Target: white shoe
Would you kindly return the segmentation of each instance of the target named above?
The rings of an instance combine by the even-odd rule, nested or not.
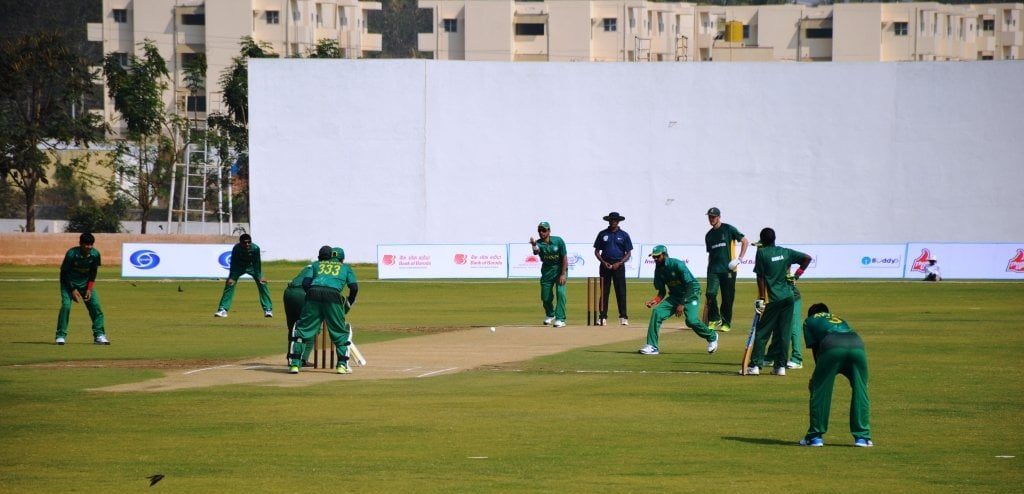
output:
[[[57,337],[55,340],[55,344],[58,345],[65,345],[66,341],[65,342],[65,338],[61,337]]]
[[[228,317],[228,315],[227,310],[221,308],[213,315],[216,317],[224,318]]]
[[[273,316],[273,315],[272,311],[268,310],[266,310],[264,316],[267,318],[272,318]]]
[[[783,365],[778,367],[774,367],[772,373],[773,375],[780,376],[785,376],[786,374],[786,369]]]
[[[718,347],[718,339],[716,338],[715,340],[708,343],[707,348],[707,353],[711,354],[715,353]]]
[[[554,317],[548,317],[543,320],[543,324],[545,325],[549,325],[554,321]]]
[[[607,321],[606,318],[600,318],[598,321],[597,325],[600,326],[605,326],[607,325]]]
[[[789,361],[786,366],[789,369],[802,369],[803,367],[802,363],[798,363],[790,361]]]
[[[620,325],[624,326],[628,326],[629,324],[629,322],[627,318],[620,318]]]
[[[658,355],[660,350],[650,345],[646,345],[637,352],[644,355]]]
[[[94,344],[101,345],[108,345],[111,343],[110,342],[105,335],[100,335],[94,338]]]
[[[552,326],[557,328],[566,326],[566,324],[564,321],[560,320],[555,320]]]
[[[760,368],[756,366],[748,366],[746,374],[749,375],[759,375],[760,373]]]

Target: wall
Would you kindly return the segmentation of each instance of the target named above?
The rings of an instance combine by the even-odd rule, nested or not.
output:
[[[522,64],[484,62],[251,60],[250,67],[252,234],[270,259],[307,259],[323,244],[342,245],[353,262],[373,262],[379,243],[519,243],[536,234],[537,221],[551,221],[553,233],[573,242],[592,242],[608,211],[620,211],[627,219],[622,225],[638,243],[700,243],[708,227],[704,213],[710,205],[722,208],[724,220],[753,238],[763,226],[775,226],[781,243],[1015,242],[1024,234],[1024,196],[1019,189],[1024,106],[1024,63],[641,64],[560,63]],[[328,90],[337,97],[325,100],[305,97]]]
[[[0,264],[37,265],[60,265],[68,249],[78,245],[80,233],[0,233]],[[130,234],[95,234],[95,249],[100,250],[103,266],[120,266],[122,257],[122,245],[126,243],[167,243],[212,244],[237,243],[237,236],[215,235],[152,235]],[[110,270],[103,276],[114,276]]]

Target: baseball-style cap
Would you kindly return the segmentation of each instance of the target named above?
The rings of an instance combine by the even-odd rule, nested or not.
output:
[[[343,261],[345,257],[345,253],[342,247],[335,247],[331,249],[331,257]]]
[[[544,221],[543,221],[538,224],[538,229],[550,230],[550,226],[548,222]]]
[[[706,215],[709,216],[721,216],[721,213],[718,207],[712,207],[707,211]]]
[[[666,253],[667,253],[667,248],[663,245],[658,245],[656,246],[655,246],[650,254],[651,257],[660,255]]]

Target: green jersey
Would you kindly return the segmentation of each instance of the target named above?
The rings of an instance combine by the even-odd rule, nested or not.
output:
[[[75,286],[79,287],[83,287],[90,281],[94,281],[97,269],[101,264],[101,257],[99,251],[94,248],[90,248],[89,252],[83,254],[81,247],[74,247],[68,250],[61,265],[60,272],[60,279],[62,284],[69,287]]]
[[[711,228],[705,236],[706,251],[709,253],[708,262],[708,274],[724,273],[729,271],[728,263],[735,258],[735,242],[741,241],[745,235],[740,232],[734,227],[728,224],[721,223],[718,229]]]
[[[803,326],[806,348],[811,348],[818,352],[833,347],[846,347],[863,348],[863,343],[855,331],[848,325],[846,321],[831,313],[819,313],[806,319]]]
[[[548,238],[549,242],[537,241],[536,245],[542,262],[542,270],[557,267],[559,272],[567,255],[567,249],[565,243],[560,237],[554,236]]]
[[[335,259],[330,260],[314,262],[310,267],[311,276],[313,276],[312,287],[326,287],[335,289],[340,291],[347,286],[356,283],[356,277],[350,266]]]
[[[768,293],[768,302],[794,297],[792,287],[787,281],[786,276],[792,264],[796,264],[809,256],[801,252],[778,246],[764,246],[758,248],[755,258],[754,272],[764,279]]]
[[[305,266],[296,277],[291,280],[287,286],[287,288],[301,288],[303,285],[303,279],[313,277],[312,264]]]
[[[260,250],[259,246],[255,244],[251,244],[251,250],[246,248],[243,244],[239,243],[233,246],[230,264],[229,277],[238,279],[237,278],[246,273],[250,274],[258,281],[262,276]]]
[[[664,296],[667,289],[669,296],[685,299],[688,295],[690,286],[696,283],[696,279],[683,261],[673,258],[667,258],[663,264],[656,266],[654,274],[654,285],[660,296]]]

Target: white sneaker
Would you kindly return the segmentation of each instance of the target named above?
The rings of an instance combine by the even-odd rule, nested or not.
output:
[[[606,318],[600,318],[598,321],[597,325],[600,326],[605,326],[607,325],[607,321]]]
[[[760,373],[760,368],[756,366],[749,366],[747,369],[746,374],[749,375],[759,375]]]
[[[272,318],[273,316],[273,315],[272,311],[268,310],[266,310],[264,316],[267,318]]]
[[[566,326],[566,323],[564,321],[560,320],[555,320],[553,324],[553,327],[559,328],[557,327],[562,327]]]
[[[802,363],[798,363],[790,361],[789,361],[786,366],[789,369],[802,369],[803,367]]]
[[[650,345],[646,345],[637,352],[644,355],[658,355],[660,350]]]
[[[61,337],[57,337],[55,340],[55,344],[58,345],[65,345],[66,341],[65,342],[65,338]]]
[[[718,339],[716,338],[715,340],[708,343],[707,348],[707,353],[711,354],[715,353],[718,347]]]
[[[628,326],[629,324],[629,322],[627,318],[620,318],[620,325],[624,326]]]
[[[221,308],[213,315],[216,317],[224,318],[228,317],[228,315],[227,310]]]
[[[554,321],[554,317],[548,317],[543,320],[543,324],[545,325],[549,325]]]
[[[94,344],[101,345],[109,345],[110,343],[106,336],[104,335],[100,335],[94,338]]]
[[[773,375],[780,376],[785,376],[786,374],[786,369],[783,365],[778,367],[774,367],[772,373]]]

